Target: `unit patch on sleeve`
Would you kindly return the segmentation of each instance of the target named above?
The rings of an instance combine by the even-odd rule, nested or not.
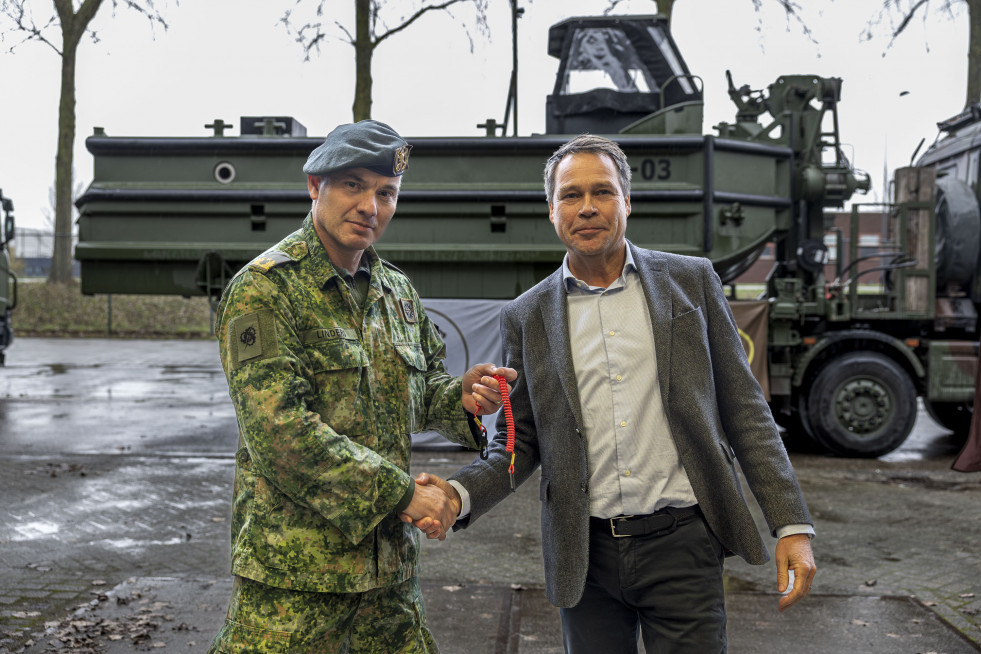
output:
[[[238,316],[231,320],[228,327],[229,349],[234,355],[231,359],[233,369],[240,367],[248,362],[273,356],[277,350],[277,338],[273,312],[270,308]]]
[[[418,319],[415,310],[415,305],[411,299],[400,298],[401,308],[402,306],[404,320],[408,323],[416,323]]]

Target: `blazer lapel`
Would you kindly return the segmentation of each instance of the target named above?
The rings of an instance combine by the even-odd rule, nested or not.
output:
[[[670,396],[670,371],[672,336],[672,305],[669,279],[663,264],[656,251],[644,250],[629,244],[642,284],[650,313],[653,332],[658,378],[663,405],[668,408]]]
[[[577,425],[583,425],[581,406],[578,393],[578,387],[571,355],[570,338],[565,288],[561,267],[550,277],[547,288],[543,292],[540,306],[545,334],[549,347],[549,354],[553,367],[559,378]]]

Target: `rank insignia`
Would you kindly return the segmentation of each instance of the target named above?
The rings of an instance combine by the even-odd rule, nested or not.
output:
[[[401,304],[405,321],[408,323],[417,323],[417,316],[415,310],[414,303],[409,299],[400,299]]]
[[[401,175],[407,168],[408,164],[409,152],[412,146],[407,144],[395,150],[394,163],[393,170],[396,175]]]

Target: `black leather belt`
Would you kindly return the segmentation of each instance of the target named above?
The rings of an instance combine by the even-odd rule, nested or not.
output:
[[[639,536],[650,535],[663,536],[674,532],[678,526],[701,514],[698,504],[689,507],[679,508],[669,507],[647,515],[620,516],[606,519],[602,518],[590,517],[590,524],[591,530],[611,535],[616,538],[632,536]]]

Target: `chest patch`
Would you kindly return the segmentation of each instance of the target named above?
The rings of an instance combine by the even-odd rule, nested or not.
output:
[[[400,298],[400,302],[404,320],[408,323],[416,323],[418,320],[413,301],[409,299]]]

